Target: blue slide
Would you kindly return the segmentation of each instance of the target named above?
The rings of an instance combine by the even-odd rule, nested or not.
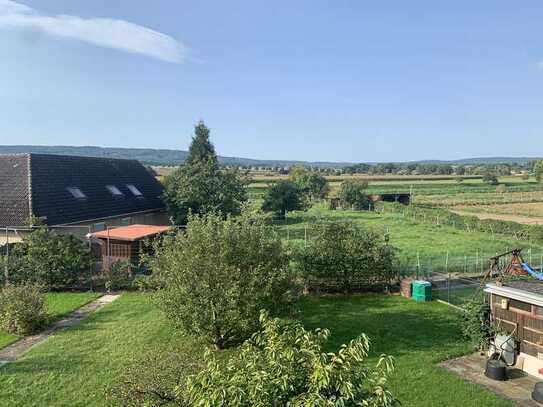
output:
[[[535,271],[526,263],[522,263],[522,265],[523,269],[527,272],[533,277],[539,280],[543,280],[543,273],[539,273]]]

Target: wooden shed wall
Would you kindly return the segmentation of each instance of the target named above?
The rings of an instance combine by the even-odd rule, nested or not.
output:
[[[516,329],[515,335],[520,343],[520,351],[537,358],[539,353],[543,353],[543,308],[533,305],[493,294],[491,297],[491,308],[495,323],[505,330],[510,333]],[[508,308],[503,310],[501,305],[503,299],[508,300]]]

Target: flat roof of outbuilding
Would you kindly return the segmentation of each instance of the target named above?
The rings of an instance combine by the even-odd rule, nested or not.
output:
[[[106,239],[128,241],[135,241],[154,236],[158,234],[163,233],[172,229],[168,226],[160,226],[136,224],[134,225],[118,227],[98,232],[91,233],[90,238]]]
[[[510,281],[501,285],[494,283],[487,284],[484,291],[486,292],[536,305],[543,307],[543,281],[537,280],[524,280]]]

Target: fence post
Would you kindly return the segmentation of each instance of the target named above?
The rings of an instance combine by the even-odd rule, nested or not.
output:
[[[450,305],[450,281],[451,277],[449,272],[448,274],[447,281],[447,301]]]
[[[419,279],[420,271],[421,271],[420,254],[418,250],[417,253],[417,279]]]
[[[9,282],[9,269],[8,265],[9,259],[9,238],[8,227],[6,227],[6,251],[5,268],[4,270],[5,284],[6,286]]]

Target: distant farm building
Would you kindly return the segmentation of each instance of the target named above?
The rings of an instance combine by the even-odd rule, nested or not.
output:
[[[370,199],[373,203],[378,202],[396,202],[400,203],[404,205],[409,205],[411,201],[411,193],[384,193],[382,194],[376,194],[370,195]],[[341,200],[336,197],[328,198],[329,208],[333,210],[338,209],[342,209],[341,204]],[[373,208],[367,208],[371,210]],[[349,208],[344,208],[345,209]]]
[[[384,193],[382,194],[371,195],[370,199],[371,198],[373,202],[380,202],[378,201],[387,202],[396,202],[400,203],[404,205],[409,205],[411,201],[411,193]]]

